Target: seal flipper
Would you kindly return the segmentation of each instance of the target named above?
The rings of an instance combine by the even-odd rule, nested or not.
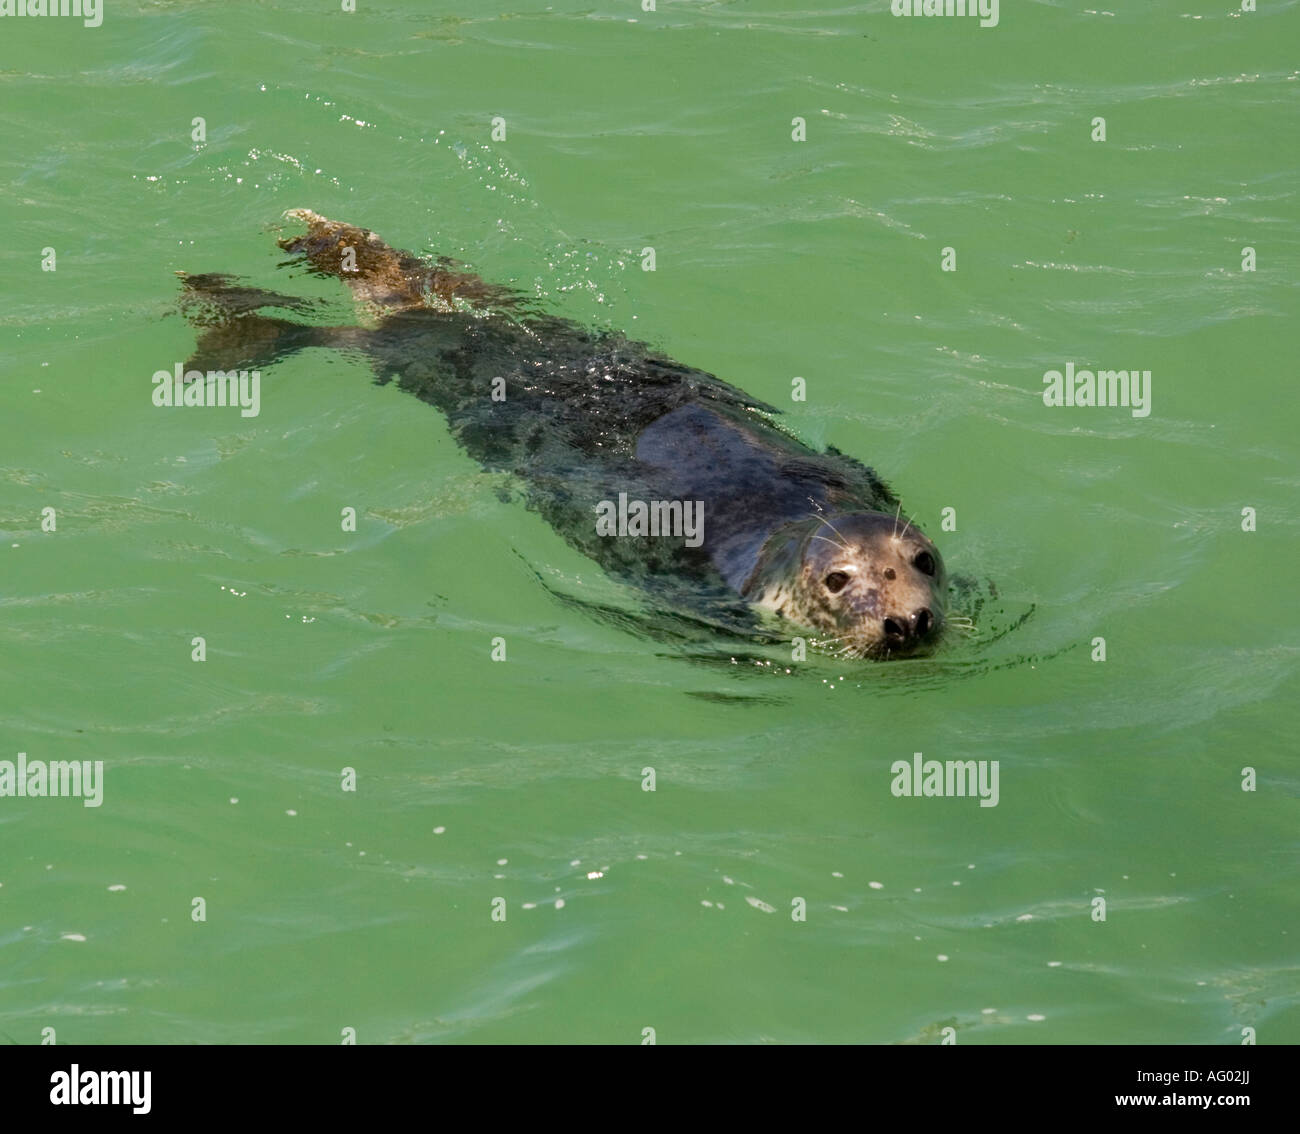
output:
[[[316,327],[254,314],[205,327],[197,339],[194,351],[185,364],[185,369],[197,371],[258,369],[272,364],[305,347],[314,346],[343,348],[352,345],[351,339],[362,329],[350,328]]]
[[[317,302],[240,285],[237,277],[216,273],[193,275],[179,272],[184,290],[179,305],[189,322],[202,329],[184,369],[201,371],[253,369],[271,364],[304,347],[317,346],[341,349],[363,349],[368,331],[354,327],[313,326],[255,313],[263,307],[276,307],[305,312],[317,307]]]
[[[192,274],[177,270],[183,289],[179,307],[192,324],[201,325],[214,323],[266,307],[276,307],[306,313],[322,305],[322,301],[281,294],[243,285],[240,277],[222,273]]]
[[[388,310],[397,310],[426,307],[438,310],[455,310],[465,304],[475,307],[508,306],[519,301],[520,296],[506,288],[490,285],[472,273],[454,271],[449,259],[433,264],[412,254],[392,248],[371,230],[329,219],[309,209],[291,209],[284,216],[307,223],[308,229],[304,235],[277,241],[283,250],[302,255],[315,274],[339,278],[348,285],[357,301]]]

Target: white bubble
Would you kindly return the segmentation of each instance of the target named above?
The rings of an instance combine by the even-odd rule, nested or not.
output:
[[[122,884],[114,884],[107,887],[110,892],[120,892],[126,890],[126,886]]]
[[[949,959],[948,955],[938,954],[936,959],[940,962],[947,962]]]
[[[1046,1019],[1045,1015],[1037,1014],[1031,1014],[1026,1017],[1027,1020],[1034,1022],[1040,1022]]]
[[[877,881],[870,881],[868,884],[869,888],[876,890],[883,889],[883,884]]]
[[[562,898],[558,898],[555,903],[555,907],[557,910],[565,907],[565,900]]]
[[[61,934],[61,939],[64,940],[79,942],[84,942],[88,939],[84,935],[73,933]]]
[[[446,830],[445,826],[438,826],[433,829],[433,833],[437,835],[443,834]]]

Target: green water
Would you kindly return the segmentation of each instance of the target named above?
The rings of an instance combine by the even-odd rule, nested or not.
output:
[[[0,798],[0,1031],[17,1042],[264,1042],[503,1042],[778,1041],[935,1042],[951,1026],[960,1043],[1220,1043],[1300,1041],[1297,831],[1296,358],[1298,4],[1142,3],[1115,14],[1032,0],[1002,0],[999,25],[891,17],[885,0],[793,11],[788,2],[514,2],[362,0],[355,15],[329,4],[110,0],[99,29],[64,19],[0,20],[0,423],[0,759],[104,761],[104,800]],[[893,663],[705,664],[555,596],[637,610],[637,594],[606,578],[456,448],[436,411],[371,379],[362,361],[308,350],[263,374],[261,412],[155,409],[149,376],[187,357],[195,334],[175,312],[176,270],[240,272],[258,285],[345,301],[339,287],[277,267],[281,213],[299,205],[371,227],[399,246],[455,256],[580,321],[622,329],[785,408],[793,430],[873,463],[957,571],[993,581],[1001,598],[935,659]],[[1152,371],[1151,412],[1044,406],[1042,375],[1066,365]],[[1000,802],[892,796],[890,764],[913,756],[1000,761]]]

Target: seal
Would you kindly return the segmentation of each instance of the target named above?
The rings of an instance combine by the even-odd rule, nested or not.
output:
[[[525,488],[526,504],[613,576],[635,584],[670,610],[686,611],[722,629],[753,630],[765,616],[814,632],[814,645],[842,656],[892,658],[926,652],[940,640],[945,620],[946,574],[938,548],[902,515],[898,500],[870,468],[833,448],[817,453],[777,423],[780,411],[705,372],[682,365],[645,344],[548,315],[515,291],[487,283],[449,258],[426,259],[392,248],[373,232],[298,208],[285,215],[306,225],[306,233],[278,241],[308,271],[346,282],[366,318],[358,326],[317,326],[263,313],[267,308],[309,312],[311,302],[246,286],[223,274],[182,275],[182,308],[200,331],[186,372],[266,367],[307,346],[357,353],[370,361],[378,384],[392,383],[444,412],[455,440],[486,469],[512,473]]]

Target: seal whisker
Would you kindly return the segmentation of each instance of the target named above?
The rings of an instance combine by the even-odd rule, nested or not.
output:
[[[811,539],[832,543],[832,545],[840,548],[849,554],[852,554],[852,549],[846,544],[841,541],[836,541],[829,538],[818,535],[813,535]]]
[[[807,513],[811,517],[817,519],[829,527],[842,542],[841,545],[847,554],[853,554],[852,548],[848,545],[847,541],[843,535],[827,517],[824,513],[818,511]],[[825,537],[815,536],[813,538],[827,539],[828,542],[832,542]]]

